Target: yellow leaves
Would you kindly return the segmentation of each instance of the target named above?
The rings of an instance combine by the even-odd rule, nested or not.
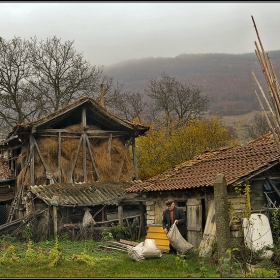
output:
[[[168,128],[156,129],[152,124],[147,136],[136,139],[137,153],[139,172],[139,178],[142,180],[147,179],[168,169],[173,166],[189,160],[206,150],[211,150],[226,146],[232,146],[237,144],[237,141],[232,133],[222,123],[219,117],[217,115],[211,119],[205,120],[193,120],[187,125],[176,128],[171,124]]]

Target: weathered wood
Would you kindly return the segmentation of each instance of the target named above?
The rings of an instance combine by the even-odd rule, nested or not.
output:
[[[111,153],[112,139],[112,134],[109,135],[108,144],[108,157],[109,163],[111,166]]]
[[[199,256],[202,257],[206,256],[211,250],[216,237],[216,232],[215,213],[215,207],[214,202],[212,199],[209,204],[209,208],[207,218],[205,227],[202,240],[201,241],[199,246],[200,250],[199,252]]]
[[[119,242],[125,244],[133,246],[136,246],[140,243],[136,242],[127,240],[121,239],[120,238]]]
[[[44,167],[46,171],[51,177],[51,182],[50,182],[51,184],[55,182],[53,181],[55,181],[51,172],[44,160],[40,150],[37,143],[35,139],[33,137],[34,144],[36,148],[42,163],[43,163]]]
[[[133,156],[134,172],[135,180],[138,180],[138,170],[137,161],[136,150],[135,141],[135,137],[133,137],[132,140],[132,148]]]
[[[34,185],[35,180],[35,176],[34,171],[35,173],[34,162],[34,142],[32,134],[31,133],[29,138],[30,140],[29,150],[30,154],[30,185]]]
[[[54,238],[58,237],[57,236],[57,208],[54,204],[53,206],[53,218],[54,232]]]
[[[120,225],[124,224],[123,223],[123,207],[120,203],[118,206],[118,220]]]
[[[279,198],[280,196],[280,192],[279,191],[273,183],[269,177],[266,178],[271,186],[274,190],[278,196]]]
[[[84,132],[83,137],[83,174],[84,180],[86,183],[87,179],[87,165],[86,158],[87,160],[86,147],[86,135]]]
[[[202,230],[202,208],[201,199],[192,199],[188,198],[186,203],[187,209],[186,213],[187,217],[187,231],[188,229],[187,236],[188,242],[192,244],[194,248],[198,248],[201,240]]]
[[[126,252],[127,252],[127,249],[122,249],[110,246],[108,246],[98,245],[99,248],[102,248],[116,250]]]
[[[100,178],[99,172],[97,168],[97,166],[94,159],[90,144],[89,140],[86,134],[85,136],[89,152],[93,166],[97,176],[97,180],[101,179]]]
[[[36,133],[41,135],[44,133],[52,133],[57,134],[58,132],[70,134],[76,134],[83,133],[83,131],[72,131],[68,129],[44,129],[40,130],[37,130]],[[122,131],[98,130],[86,130],[87,134],[100,134],[109,136],[111,134],[130,135],[130,133],[128,132]]]
[[[61,183],[61,132],[59,132],[58,135],[58,167],[59,175],[58,182]]]
[[[73,174],[76,164],[79,152],[83,137],[81,135],[80,140],[81,141],[79,141],[76,153],[73,164],[71,170],[70,175],[71,173],[71,180],[70,184],[72,182],[72,178]]]
[[[273,127],[269,119],[265,110],[257,93],[255,89],[254,91],[256,95],[260,105],[263,113],[264,113],[266,120],[269,126],[270,130],[272,133],[274,137],[274,139],[276,143],[278,151],[280,152],[280,144],[279,139],[273,128]],[[279,128],[277,124],[276,125],[277,129],[278,127],[278,134],[279,132]]]

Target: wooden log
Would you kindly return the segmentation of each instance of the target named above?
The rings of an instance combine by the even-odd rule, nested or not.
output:
[[[127,240],[121,239],[120,238],[119,242],[125,244],[133,246],[136,246],[140,243],[136,242]]]

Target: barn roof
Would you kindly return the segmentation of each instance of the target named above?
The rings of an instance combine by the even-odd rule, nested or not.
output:
[[[30,187],[30,191],[38,198],[42,199],[46,204],[51,205],[51,203],[53,196],[59,194],[60,196],[60,200],[59,205],[68,207],[83,206],[91,206],[103,204],[104,205],[113,205],[118,203],[119,201],[134,198],[133,194],[131,195],[126,194],[124,191],[134,183],[131,182],[95,182],[91,183],[60,183],[49,185],[40,186],[35,185]]]
[[[213,186],[217,174],[224,174],[228,185],[244,181],[249,179],[279,163],[280,156],[273,138],[270,133],[259,138],[245,146],[230,147],[226,147],[211,151],[208,151],[196,156],[191,160],[182,163],[162,173],[131,187],[126,190],[127,193],[149,192],[191,189],[202,187],[209,187]]]
[[[99,125],[101,129],[117,131],[125,131],[133,133],[136,136],[143,134],[149,130],[149,126],[142,125],[138,124],[134,124],[128,121],[124,120],[120,118],[108,111],[105,107],[101,106],[98,102],[91,98],[84,96],[74,102],[50,114],[35,121],[24,123],[18,124],[15,126],[13,128],[6,139],[12,138],[16,135],[31,130],[34,132],[39,129],[48,128],[62,128],[74,124],[81,123],[81,113],[84,106],[86,107],[86,111],[87,123],[90,124],[90,123]]]

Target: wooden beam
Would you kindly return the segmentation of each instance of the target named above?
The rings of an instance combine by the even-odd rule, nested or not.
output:
[[[108,144],[108,156],[110,167],[111,165],[111,153],[112,139],[112,134],[109,135]]]
[[[34,142],[32,134],[31,133],[29,138],[30,140],[29,144],[30,156],[30,185],[32,185],[33,186],[35,182],[35,177],[34,170],[35,172],[34,163]]]
[[[100,180],[100,176],[95,162],[92,151],[90,145],[89,139],[88,139],[87,135],[85,135],[88,147],[88,148],[90,155],[93,166],[97,176],[97,179]]]
[[[75,167],[77,160],[79,152],[83,137],[81,135],[80,139],[77,149],[73,164],[71,170],[70,174],[71,176],[71,180],[72,182],[72,178]]]
[[[58,182],[61,183],[61,132],[59,132],[58,135],[58,167],[59,175]]]
[[[44,167],[46,172],[50,174],[51,178],[50,180],[53,181],[55,181],[51,172],[44,160],[40,150],[36,141],[34,137],[33,138],[34,144],[37,150],[42,163],[43,163]],[[55,182],[51,182],[51,184],[53,183]]]
[[[132,144],[133,160],[134,168],[135,180],[138,180],[138,168],[137,163],[136,148],[135,141],[135,137],[133,137],[132,140]]]

